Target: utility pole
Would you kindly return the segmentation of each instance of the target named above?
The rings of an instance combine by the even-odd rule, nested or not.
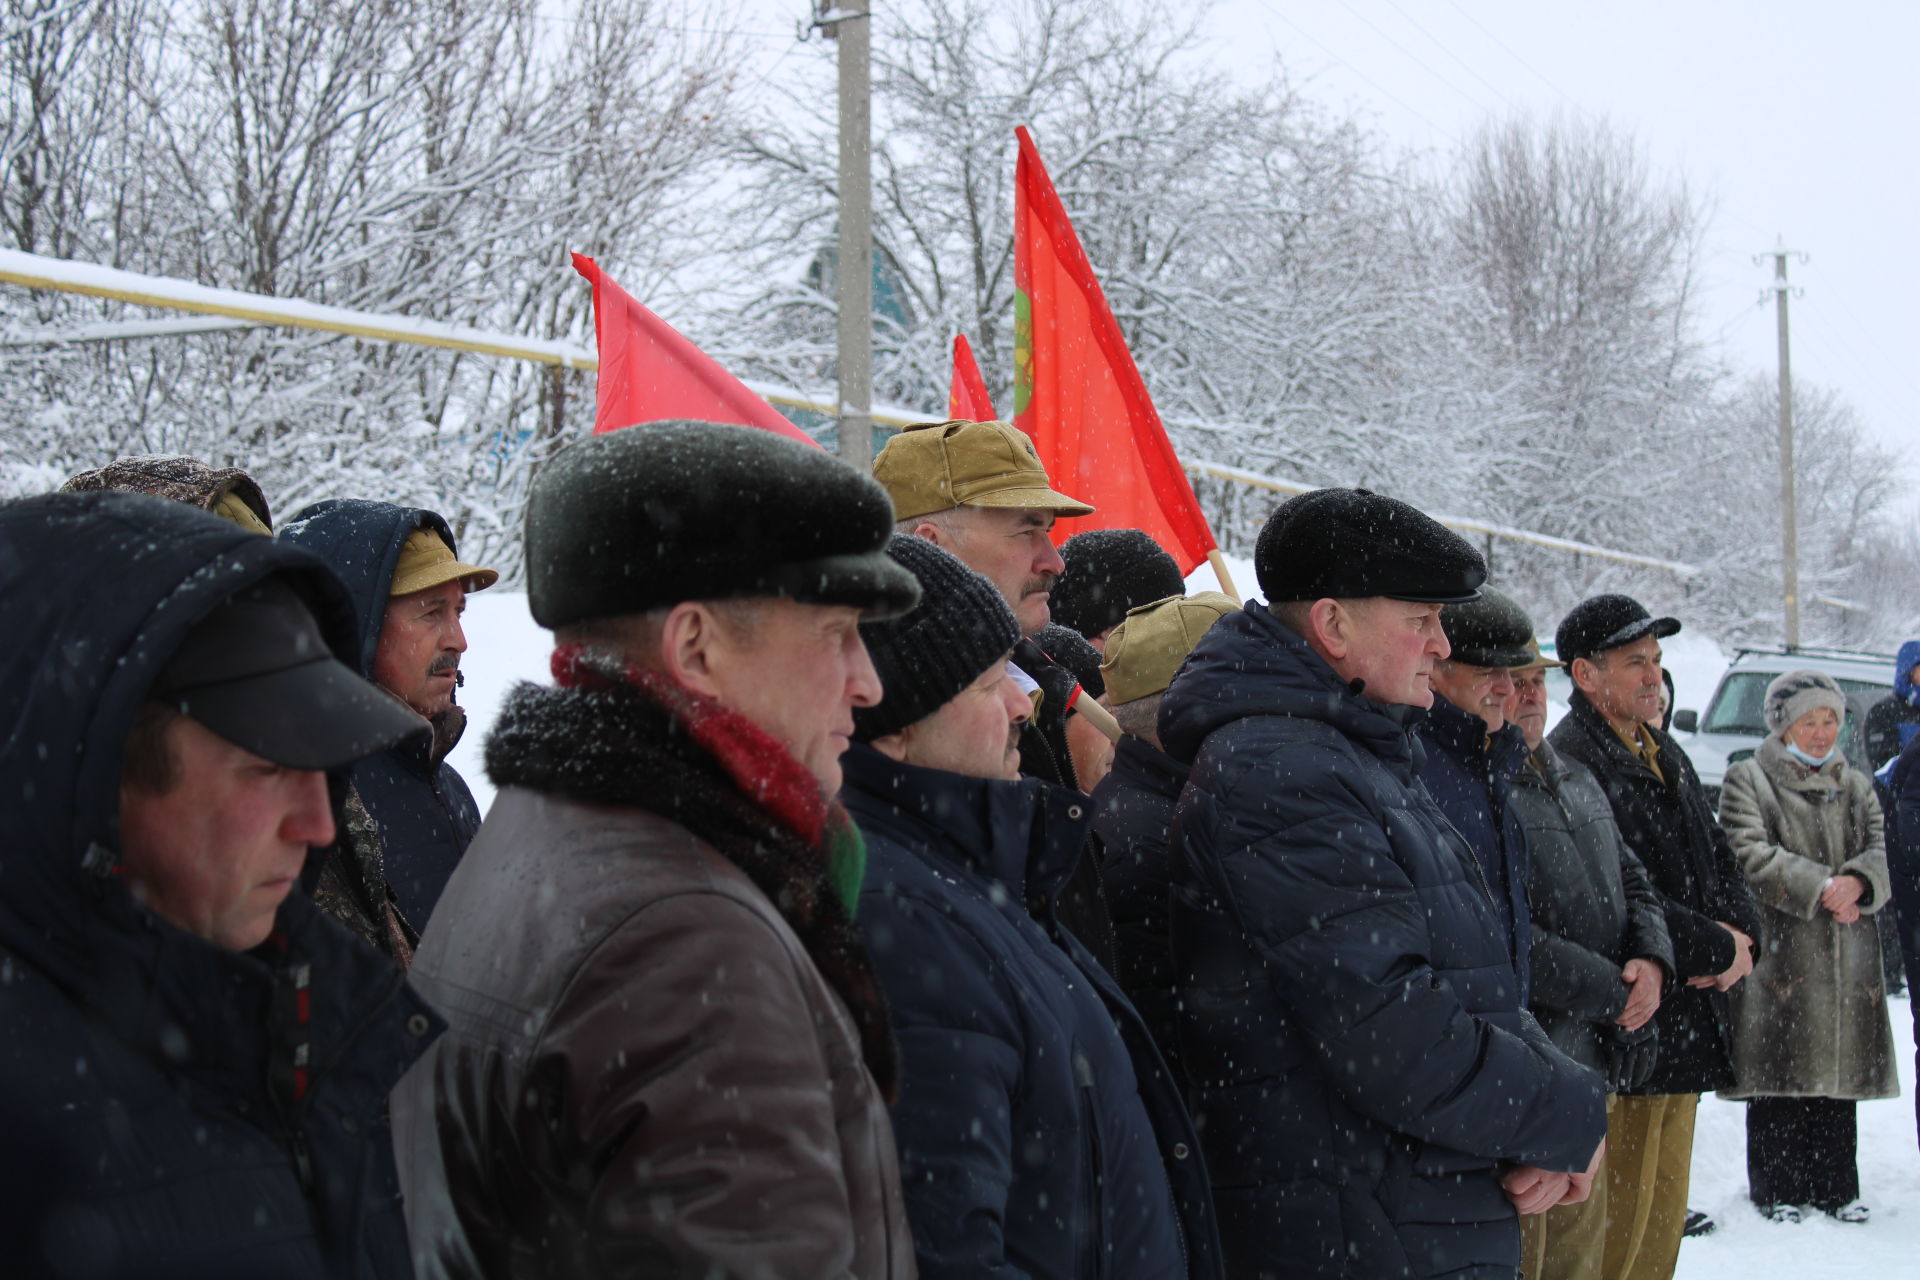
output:
[[[1775,275],[1771,289],[1776,303],[1778,384],[1782,525],[1784,636],[1788,651],[1797,650],[1801,640],[1798,580],[1797,515],[1794,468],[1791,372],[1789,338],[1789,292],[1787,260],[1790,255],[1798,257],[1804,265],[1807,255],[1786,249],[1782,238],[1771,253],[1754,256],[1756,265],[1768,257],[1774,258]]]
[[[838,42],[839,180],[839,222],[837,264],[838,453],[864,472],[872,460],[872,309],[870,13],[860,6],[864,0],[821,0],[817,25]],[[854,10],[839,9],[841,2],[854,6]]]

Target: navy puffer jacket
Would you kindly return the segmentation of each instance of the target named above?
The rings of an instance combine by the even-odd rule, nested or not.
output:
[[[0,1096],[32,1129],[0,1145],[0,1185],[31,1187],[44,1204],[34,1240],[0,1239],[5,1274],[119,1277],[403,1278],[412,1275],[384,1115],[385,1096],[443,1026],[393,965],[332,922],[297,890],[279,908],[275,938],[243,955],[184,932],[146,909],[114,872],[120,859],[119,788],[126,734],[156,675],[190,628],[231,595],[278,572],[303,588],[336,655],[351,651],[352,614],[338,584],[316,558],[174,501],[101,491],[26,500],[0,507],[0,730],[0,809],[8,818],[0,853]],[[57,1169],[34,1156],[36,1145],[63,1158]]]
[[[1524,1004],[1530,991],[1530,916],[1528,893],[1531,865],[1526,831],[1510,800],[1516,775],[1526,764],[1527,748],[1520,730],[1511,724],[1490,735],[1483,720],[1436,694],[1431,708],[1415,730],[1423,749],[1420,777],[1443,814],[1473,850],[1499,909],[1519,979]]]
[[[893,1120],[921,1277],[1153,1278],[1222,1276],[1205,1173],[1192,1125],[1146,1028],[1116,984],[1052,911],[1084,844],[1090,817],[1084,795],[1031,779],[1001,783],[905,765],[857,743],[845,754],[843,800],[867,839],[868,865],[857,921],[888,1002],[901,1053],[901,1095]]]
[[[465,781],[445,760],[464,730],[464,711],[457,707],[437,718],[432,737],[421,735],[355,765],[350,781],[381,830],[386,875],[402,914],[417,932],[424,933],[433,908],[479,826],[481,814]],[[371,679],[397,561],[408,537],[417,527],[436,530],[457,555],[457,547],[445,519],[430,511],[359,499],[332,499],[305,507],[280,529],[278,539],[311,551],[326,561],[346,585],[358,616],[357,658],[349,664]]]
[[[1175,816],[1172,948],[1180,999],[1180,1058],[1192,1088],[1231,1274],[1249,1277],[1514,1277],[1520,1256],[1518,1220],[1497,1179],[1503,1161],[1568,1171],[1584,1169],[1606,1130],[1603,1083],[1552,1047],[1522,1006],[1500,919],[1474,858],[1418,782],[1417,710],[1373,703],[1258,603],[1220,620],[1200,642],[1164,698],[1159,729],[1168,753],[1193,764]]]

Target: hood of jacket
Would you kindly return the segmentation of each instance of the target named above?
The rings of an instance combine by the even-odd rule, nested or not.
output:
[[[1916,686],[1912,679],[1912,673],[1916,665],[1920,665],[1920,638],[1904,642],[1899,648],[1896,659],[1893,686],[1894,695],[1911,706],[1920,706],[1920,686]]]
[[[314,553],[330,567],[344,583],[357,617],[357,653],[346,661],[369,679],[373,678],[374,663],[396,566],[407,538],[418,528],[428,528],[439,534],[457,557],[458,549],[447,521],[433,511],[361,499],[329,499],[304,507],[279,529],[278,539]]]
[[[1427,714],[1418,707],[1377,702],[1365,696],[1363,682],[1344,680],[1294,632],[1256,601],[1240,612],[1226,615],[1204,634],[1164,696],[1157,726],[1165,752],[1176,760],[1191,765],[1207,737],[1225,724],[1245,718],[1272,715],[1322,721],[1390,765],[1405,780],[1417,769],[1419,749],[1407,731]]]
[[[120,860],[119,789],[126,735],[157,674],[192,627],[237,591],[277,573],[303,593],[335,655],[349,661],[355,644],[354,613],[338,581],[315,556],[176,502],[119,491],[33,497],[0,508],[0,627],[11,641],[0,655],[0,801],[8,812],[9,838],[0,848],[0,944],[30,961],[77,1003],[100,1013],[128,1041],[152,1046],[166,1019],[187,1025],[229,1016],[232,1009],[198,1008],[193,993],[268,984],[269,961],[231,952],[168,924],[139,903],[115,870]],[[279,932],[304,956],[361,949],[322,920],[304,893],[295,892],[279,909]]]

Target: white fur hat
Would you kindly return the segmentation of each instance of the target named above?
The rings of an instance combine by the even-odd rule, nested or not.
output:
[[[1800,670],[1783,674],[1771,682],[1765,694],[1764,711],[1767,725],[1775,736],[1783,736],[1786,729],[1808,712],[1823,707],[1830,708],[1843,723],[1848,712],[1844,695],[1835,681],[1823,673],[1811,670]]]

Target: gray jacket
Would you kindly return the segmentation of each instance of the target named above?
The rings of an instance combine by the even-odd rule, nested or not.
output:
[[[1772,736],[1748,759],[1729,768],[1722,793],[1720,817],[1766,917],[1766,936],[1751,976],[1733,988],[1735,1087],[1721,1091],[1727,1097],[1801,1096],[1864,1100],[1898,1095],[1876,917],[1890,894],[1880,806],[1867,776],[1840,757],[1817,771],[1797,763]],[[1843,925],[1818,904],[1828,878],[1852,873],[1866,882],[1859,921]]]
[[[1516,776],[1509,800],[1525,828],[1532,857],[1528,889],[1531,923],[1533,981],[1530,1007],[1555,1044],[1575,1060],[1607,1075],[1616,1088],[1634,1056],[1652,1051],[1652,1023],[1637,1035],[1623,1032],[1614,1022],[1626,1005],[1628,988],[1619,975],[1627,960],[1644,957],[1660,965],[1671,980],[1675,964],[1662,905],[1639,858],[1624,844],[1605,794],[1590,771],[1543,741]]]

